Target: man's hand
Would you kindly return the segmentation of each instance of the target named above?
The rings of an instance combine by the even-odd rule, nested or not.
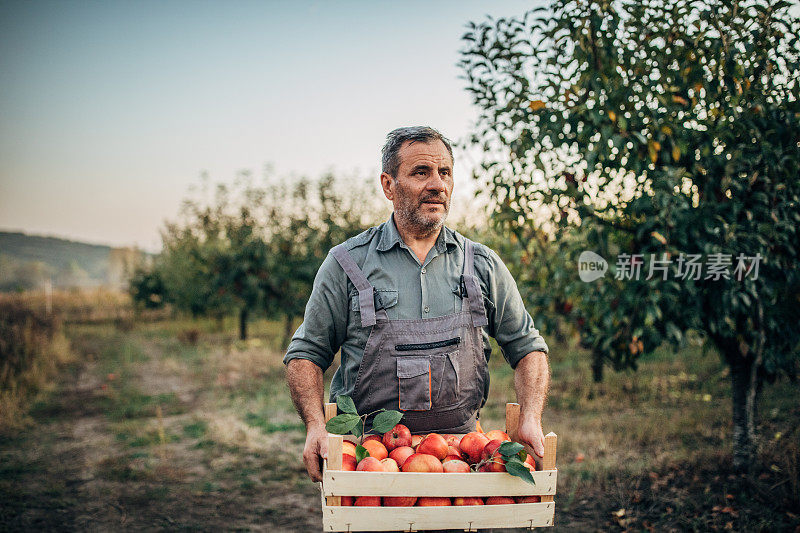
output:
[[[318,482],[322,480],[321,464],[323,458],[327,459],[327,440],[328,434],[324,426],[315,426],[308,429],[307,436],[303,453],[303,459],[308,473],[313,482]]]
[[[520,424],[518,430],[518,437],[522,444],[528,445],[539,458],[542,458],[544,454],[544,436],[540,420],[529,418],[530,419],[520,420]]]
[[[306,425],[307,436],[303,454],[303,460],[311,479],[316,482],[321,481],[321,458],[327,458],[327,432],[325,428],[323,409],[323,390],[322,369],[309,360],[295,359],[289,362],[287,366],[287,381],[293,402],[298,412]]]
[[[520,416],[518,432],[518,436],[522,444],[528,445],[541,460],[544,454],[544,437],[541,422],[542,413],[549,386],[549,367],[546,353],[536,351],[528,354],[516,365],[514,378],[517,397],[520,406]]]

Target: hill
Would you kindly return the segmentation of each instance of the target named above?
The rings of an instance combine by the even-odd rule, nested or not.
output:
[[[0,232],[0,291],[8,291],[32,289],[44,286],[49,278],[54,287],[93,287],[101,285],[124,288],[128,275],[138,263],[151,260],[152,255],[133,248],[117,248],[52,237],[37,236],[18,232]]]

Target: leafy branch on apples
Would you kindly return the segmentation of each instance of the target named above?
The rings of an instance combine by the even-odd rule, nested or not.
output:
[[[343,413],[330,419],[326,424],[326,430],[331,433],[344,435],[351,434],[359,438],[359,443],[356,448],[356,458],[359,462],[365,457],[369,456],[369,452],[362,445],[365,436],[373,431],[377,434],[382,434],[391,430],[395,425],[399,423],[403,416],[401,412],[393,410],[380,409],[363,415],[359,415],[352,398],[346,395],[339,395],[336,401],[338,409]],[[370,432],[366,432],[366,419],[376,413]]]

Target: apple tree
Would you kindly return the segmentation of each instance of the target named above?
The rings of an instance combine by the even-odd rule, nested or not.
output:
[[[797,268],[800,218],[800,90],[796,74],[800,69],[800,25],[785,1],[558,1],[548,10],[535,10],[515,18],[472,23],[464,37],[461,64],[470,94],[481,112],[471,139],[486,154],[480,174],[496,199],[497,209],[510,224],[544,229],[570,260],[574,277],[562,287],[575,303],[574,315],[585,322],[580,331],[585,343],[601,349],[603,357],[624,368],[666,341],[678,344],[689,329],[704,335],[729,365],[732,379],[734,464],[742,469],[754,461],[756,448],[755,419],[757,395],[762,380],[784,372],[796,376],[800,341],[800,272]],[[579,249],[595,252],[609,262],[606,275],[589,282],[578,279]]]

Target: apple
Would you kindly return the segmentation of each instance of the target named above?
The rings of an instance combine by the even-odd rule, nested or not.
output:
[[[458,448],[459,447],[450,445],[449,447],[448,445],[448,456],[452,455],[456,456],[463,459],[462,454]]]
[[[518,497],[514,497],[515,502],[518,503],[536,503],[541,502],[541,496],[516,496]]]
[[[401,424],[397,424],[388,432],[383,435],[382,442],[389,452],[399,447],[411,446],[412,438],[409,428]]]
[[[481,505],[485,505],[483,499],[479,497],[457,497],[453,499],[453,506]]]
[[[419,453],[432,455],[441,461],[448,455],[448,445],[445,439],[439,434],[435,433],[431,433],[425,437],[417,447],[416,452]]]
[[[344,506],[353,506],[355,498],[352,496],[342,496],[341,499],[341,505]]]
[[[463,457],[459,454],[460,455],[450,455],[446,456],[444,460],[442,461],[443,463],[447,461],[454,460],[458,460],[463,461]]]
[[[511,497],[501,496],[491,496],[486,499],[485,504],[488,505],[514,504],[516,502]]]
[[[344,439],[342,448],[343,454],[350,455],[354,457],[355,459],[356,453],[356,445],[352,442],[345,440]]]
[[[355,499],[354,506],[381,506],[381,497],[377,496],[360,496]]]
[[[355,471],[357,466],[357,462],[354,456],[343,454],[342,461],[342,471]]]
[[[469,463],[477,463],[480,459],[484,447],[489,441],[483,433],[477,432],[470,432],[462,438],[458,447]]]
[[[498,439],[502,441],[512,441],[508,434],[500,430],[491,430],[484,435],[491,441],[492,440]]]
[[[449,446],[454,446],[452,447],[458,448],[459,443],[463,435],[459,435],[449,434],[445,436],[445,440],[446,440]]]
[[[405,507],[414,506],[417,500],[417,497],[404,496],[396,497],[391,497],[387,496],[383,498],[383,505],[389,507]]]
[[[416,449],[420,442],[424,439],[424,435],[412,435],[412,440],[411,447],[415,449]]]
[[[402,472],[426,472],[443,473],[443,466],[439,459],[429,454],[415,453],[407,458],[402,467]]]
[[[505,472],[505,461],[497,450],[504,442],[496,438],[485,445],[481,455],[481,461],[485,461],[485,462],[480,469],[481,472]]]
[[[380,472],[385,471],[383,463],[379,460],[374,457],[368,456],[361,460],[358,464],[356,470],[359,471],[373,471]]]
[[[380,461],[384,466],[384,470],[387,472],[399,472],[398,463],[394,459],[390,458],[386,458]]]
[[[382,442],[382,437],[378,435],[372,434],[374,435],[369,435],[365,437],[363,442],[365,442],[375,440],[375,441]]]
[[[416,505],[419,506],[448,506],[452,505],[451,501],[449,497],[418,497]]]
[[[395,460],[400,468],[408,458],[415,453],[414,449],[409,446],[404,446],[393,449],[389,454],[389,457]]]
[[[447,460],[442,463],[444,473],[469,473],[470,469],[469,465],[465,462],[461,460],[456,459],[454,460]]]
[[[381,441],[372,439],[374,440],[363,441],[362,446],[368,451],[370,456],[380,460],[384,459],[388,457],[388,452],[386,448]]]

